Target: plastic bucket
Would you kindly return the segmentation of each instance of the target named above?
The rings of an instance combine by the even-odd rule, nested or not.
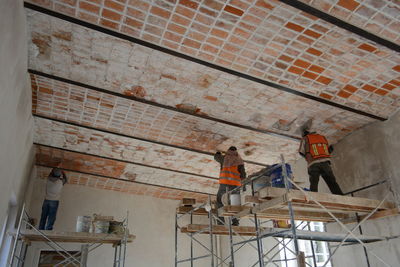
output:
[[[91,216],[78,216],[77,219],[76,228],[76,232],[89,232],[91,224],[91,220],[92,220]]]
[[[110,223],[109,221],[96,221],[94,224],[94,229],[95,233],[108,233],[109,229]]]
[[[241,198],[240,194],[234,194],[230,195],[230,202],[232,206],[240,206],[241,204]]]

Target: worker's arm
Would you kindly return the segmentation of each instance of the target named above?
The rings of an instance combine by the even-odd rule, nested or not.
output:
[[[306,151],[305,153],[305,149],[306,141],[304,137],[301,141],[298,152],[299,152],[299,154],[303,157],[305,157]]]
[[[64,171],[62,171],[62,177],[63,185],[64,185],[68,182],[67,177]]]
[[[221,164],[222,166],[224,159],[224,157],[221,152],[217,151],[219,152],[216,152],[214,156],[214,160]]]
[[[243,181],[246,177],[246,174],[244,165],[239,165],[238,168],[238,170],[240,174],[240,177]]]

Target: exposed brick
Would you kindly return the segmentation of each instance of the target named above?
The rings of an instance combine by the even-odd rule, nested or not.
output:
[[[282,55],[278,58],[281,60],[287,62],[292,62],[294,59],[290,57],[285,55]]]
[[[294,65],[299,66],[297,67],[307,68],[312,64],[303,60],[297,59],[294,63]]]
[[[372,92],[376,90],[377,88],[368,84],[365,84],[365,85],[361,87],[363,89],[367,91]]]
[[[313,48],[308,48],[306,52],[307,52],[314,55],[318,56],[322,55],[322,52],[318,50]]]
[[[347,98],[351,96],[351,93],[350,93],[346,91],[342,90],[338,92],[337,95],[343,98]]]
[[[378,94],[379,95],[384,96],[389,93],[388,91],[380,89],[377,89],[374,93]]]
[[[203,97],[206,99],[210,101],[216,102],[218,99],[217,97],[206,95],[208,96]]]
[[[136,28],[141,29],[141,28],[143,25],[143,23],[139,21],[126,17],[125,20],[125,22],[124,23],[129,26]]]
[[[196,9],[198,8],[198,4],[195,2],[188,0],[179,0],[179,4],[180,4],[192,9]]]
[[[399,80],[394,79],[389,82],[397,86],[400,86],[400,80]]]
[[[221,46],[223,43],[223,41],[219,39],[213,37],[209,37],[206,41],[206,42],[217,46]]]
[[[105,6],[109,8],[113,9],[117,11],[121,11],[120,12],[124,10],[124,5],[120,3],[117,1],[109,0],[105,0],[104,3]]]
[[[308,29],[303,33],[314,38],[318,38],[322,36],[322,34],[320,34],[314,31]]]
[[[309,69],[311,71],[319,73],[322,73],[325,69],[319,66],[315,65],[311,65]]]
[[[397,87],[389,83],[387,83],[385,84],[381,87],[388,90],[392,90],[396,88]]]
[[[357,91],[359,89],[354,86],[347,84],[343,89],[343,90],[353,93]]]
[[[168,10],[162,9],[158,7],[154,6],[153,6],[150,11],[152,14],[162,17],[166,19],[170,19],[169,18],[171,14]]]
[[[338,3],[338,5],[347,9],[351,11],[355,10],[359,5],[359,3],[357,1],[353,0],[339,0]]]
[[[177,13],[185,17],[192,19],[194,17],[195,13],[195,12],[188,8],[183,7],[181,6],[177,6],[176,9],[176,13]]]
[[[212,29],[211,32],[212,35],[225,39],[228,36],[228,32],[222,30],[216,29]]]
[[[272,10],[273,8],[274,10],[274,6],[269,3],[265,2],[267,1],[261,0],[257,0],[256,5],[257,6],[268,9]]]
[[[373,46],[366,43],[363,44],[361,44],[361,45],[357,47],[360,49],[370,52],[374,52],[377,48]]]
[[[83,1],[79,2],[79,8],[88,12],[98,14],[100,10],[100,7],[96,5],[91,4],[87,2],[81,2]]]
[[[176,24],[170,23],[168,26],[168,30],[169,30],[176,33],[181,34],[183,35],[186,31],[186,28],[178,25]]]
[[[172,16],[172,21],[176,23],[184,26],[188,26],[190,24],[190,20],[187,19],[181,16],[175,15]]]
[[[332,82],[332,79],[325,76],[321,76],[316,80],[319,82],[323,84],[328,85]]]
[[[304,69],[302,69],[295,67],[293,67],[293,66],[289,68],[288,71],[296,74],[300,74],[301,75],[304,71]]]
[[[201,43],[193,40],[187,39],[185,39],[183,43],[184,45],[198,49],[199,47],[200,49]]]
[[[115,21],[119,21],[121,19],[122,15],[108,9],[103,9],[102,13],[102,17],[103,16],[108,19]]]
[[[105,19],[101,19],[100,24],[106,27],[114,29],[118,29],[119,25],[118,23],[110,21]]]
[[[171,32],[165,32],[164,37],[165,38],[172,41],[179,43],[181,42],[182,38],[182,36],[176,34]]]
[[[330,100],[334,97],[333,96],[325,93],[320,93],[320,95],[318,95],[326,99]]]
[[[398,65],[392,68],[392,69],[398,72],[400,72],[400,65]]]
[[[304,29],[305,28],[297,24],[291,23],[293,22],[289,22],[284,26],[286,27],[293,30],[298,32],[302,32]]]
[[[315,79],[319,76],[318,75],[314,73],[306,71],[303,75],[303,76],[314,80]]]
[[[244,11],[229,5],[226,5],[224,9],[225,11],[238,16],[242,16],[244,12]]]

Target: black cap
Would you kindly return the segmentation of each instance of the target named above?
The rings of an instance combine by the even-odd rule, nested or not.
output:
[[[228,149],[232,151],[237,151],[237,148],[234,146],[232,146]]]
[[[311,133],[307,130],[303,130],[302,136],[304,137],[309,134]]]

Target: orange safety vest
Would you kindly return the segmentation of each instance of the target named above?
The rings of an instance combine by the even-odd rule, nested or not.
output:
[[[330,158],[331,156],[329,152],[328,147],[329,145],[327,140],[324,136],[317,134],[308,134],[307,137],[309,146],[307,152],[310,153],[313,159],[326,158]]]
[[[219,180],[219,184],[224,184],[236,186],[241,186],[241,182],[240,173],[238,170],[238,166],[233,166],[229,167],[223,167],[220,172]]]

